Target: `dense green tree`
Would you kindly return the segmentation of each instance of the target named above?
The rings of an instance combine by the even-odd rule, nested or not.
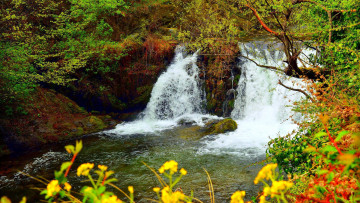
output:
[[[89,60],[93,57],[99,56],[103,60],[109,60],[109,57],[114,57],[105,55],[105,45],[114,45],[116,42],[111,41],[112,28],[107,22],[107,18],[114,15],[124,15],[128,5],[122,0],[104,0],[100,1],[90,0],[64,0],[60,1],[46,0],[7,0],[2,5],[0,16],[0,45],[1,49],[0,56],[0,81],[2,85],[0,90],[2,94],[1,103],[9,103],[20,96],[24,96],[36,86],[40,83],[47,83],[59,85],[64,85],[73,80],[72,74],[77,70],[86,66]],[[101,71],[109,71],[108,67],[99,66],[94,72]],[[121,53],[116,57],[121,57]]]

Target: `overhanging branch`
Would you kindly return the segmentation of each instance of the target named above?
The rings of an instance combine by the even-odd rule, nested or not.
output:
[[[304,91],[300,89],[293,88],[286,86],[279,80],[278,83],[279,84],[287,89],[294,91],[295,91],[299,92],[303,94],[314,103],[315,103],[315,100],[309,95]]]
[[[255,10],[257,9],[255,9],[248,4],[245,5],[252,10],[254,15],[255,15],[258,20],[264,29],[270,33],[276,35],[274,36],[278,36],[280,34],[270,29],[264,22],[260,17],[257,11]]]
[[[273,66],[262,65],[257,63],[257,62],[250,58],[242,55],[240,56],[243,57],[249,60],[255,64],[256,65],[260,67],[261,67],[269,69],[278,71],[282,72],[285,71],[281,69]]]

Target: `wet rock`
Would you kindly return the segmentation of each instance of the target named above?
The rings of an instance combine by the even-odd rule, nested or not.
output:
[[[236,130],[237,128],[237,124],[234,120],[230,118],[225,118],[227,119],[213,120],[209,121],[204,125],[206,126],[199,126],[195,125],[191,126],[185,126],[185,125],[175,129],[182,139],[199,139],[205,136],[210,135],[214,135],[223,133]]]
[[[189,118],[183,118],[177,121],[178,126],[179,125],[186,126],[191,126],[197,123],[193,120]]]
[[[95,116],[91,116],[87,117],[88,122],[87,125],[87,126],[95,128],[93,129],[95,130],[100,130],[105,128],[106,126],[103,121],[99,118]]]
[[[205,130],[204,134],[208,135],[213,134],[218,134],[227,132],[231,131],[235,131],[237,128],[237,124],[234,120],[230,118],[227,118],[222,120],[216,121],[212,121],[208,122],[205,126],[206,130]]]

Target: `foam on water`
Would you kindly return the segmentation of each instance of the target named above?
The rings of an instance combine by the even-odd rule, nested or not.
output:
[[[212,117],[209,115],[204,115],[203,107],[204,97],[204,92],[202,91],[199,76],[199,70],[196,64],[197,57],[197,53],[186,55],[182,46],[178,46],[176,49],[175,57],[173,62],[163,74],[161,74],[154,86],[152,91],[150,100],[147,105],[146,109],[142,113],[138,120],[117,125],[114,130],[107,131],[108,134],[117,135],[142,134],[155,133],[163,130],[172,128],[178,125],[179,120],[184,119],[195,122],[199,125],[203,125],[204,117]]]
[[[302,93],[291,91],[277,84],[280,79],[287,87],[300,88],[305,84],[299,79],[287,77],[271,70],[259,67],[249,60],[244,59],[243,63],[240,66],[242,72],[237,89],[237,95],[231,117],[236,120],[238,127],[236,131],[224,134],[218,135],[218,139],[205,141],[207,146],[200,150],[201,153],[238,153],[242,155],[253,155],[264,154],[267,142],[272,138],[279,136],[284,136],[298,128],[289,118],[291,115],[293,119],[297,120],[301,119],[301,115],[293,113],[291,103],[298,100],[303,97]],[[242,45],[242,55],[252,58],[255,58],[257,63],[270,66],[281,67],[285,67],[283,62],[284,57],[281,51],[267,49],[266,45],[262,45],[260,48],[248,45]],[[307,51],[306,54],[312,53]]]

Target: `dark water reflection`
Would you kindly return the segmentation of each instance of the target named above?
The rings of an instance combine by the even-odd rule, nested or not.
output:
[[[74,191],[79,191],[83,184],[83,178],[76,177],[76,168],[82,163],[88,162],[105,165],[115,172],[114,177],[120,180],[115,184],[125,191],[129,185],[134,185],[136,202],[150,202],[144,198],[156,198],[152,188],[160,185],[155,176],[142,162],[146,163],[157,170],[166,160],[176,160],[180,166],[184,168],[189,172],[178,185],[188,195],[192,189],[196,197],[204,202],[209,202],[209,194],[206,175],[203,168],[207,170],[211,176],[214,187],[216,202],[229,202],[231,194],[237,190],[245,190],[248,198],[257,194],[259,187],[253,185],[253,180],[261,166],[250,166],[251,164],[265,159],[264,155],[246,156],[228,151],[203,153],[201,149],[205,144],[205,140],[214,138],[208,137],[200,139],[181,139],[176,130],[168,130],[157,134],[120,136],[103,133],[83,138],[84,148],[79,155],[70,173],[69,179]],[[3,168],[5,165],[10,172],[0,175],[0,194],[10,196],[15,202],[20,200],[22,196],[27,196],[30,202],[38,202],[41,198],[38,191],[30,189],[36,187],[44,188],[44,185],[14,171],[20,170],[36,177],[41,176],[49,180],[53,179],[53,171],[59,169],[62,162],[72,159],[64,150],[63,145],[56,146],[19,157],[13,162],[10,157],[0,161]],[[121,199],[126,200],[120,192],[113,190]],[[250,152],[257,149],[242,149]]]

